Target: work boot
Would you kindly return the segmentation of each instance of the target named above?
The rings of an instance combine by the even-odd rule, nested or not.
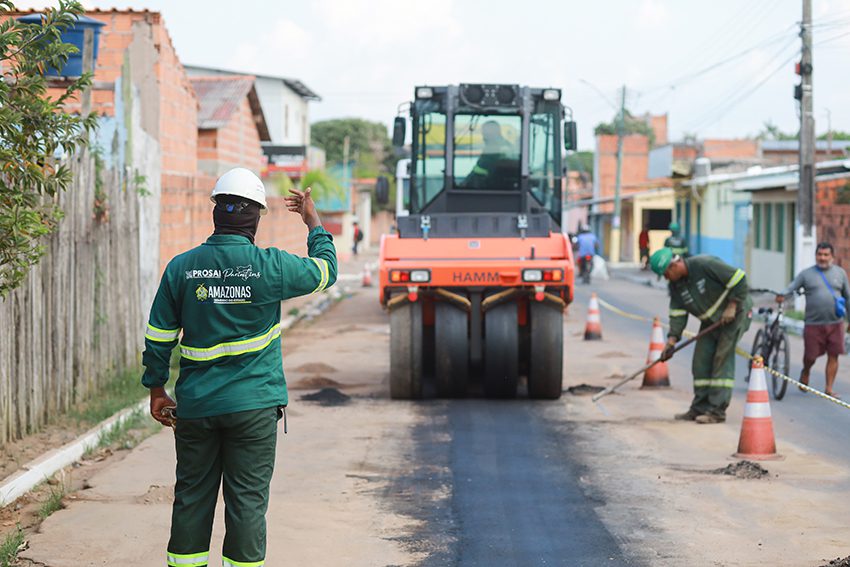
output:
[[[702,415],[697,412],[691,408],[687,412],[674,415],[674,419],[679,420],[691,421],[695,421]]]
[[[725,416],[710,413],[700,415],[695,418],[695,422],[701,424],[710,424],[725,423]]]

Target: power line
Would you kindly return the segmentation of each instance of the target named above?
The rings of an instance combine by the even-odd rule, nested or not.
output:
[[[717,107],[718,113],[714,116],[709,116],[707,122],[704,118],[693,130],[701,130],[709,127],[713,125],[727,114],[733,109],[748,98],[757,91],[769,80],[785,67],[800,54],[796,49],[793,54],[782,62],[748,90],[736,97],[730,100],[724,105]]]

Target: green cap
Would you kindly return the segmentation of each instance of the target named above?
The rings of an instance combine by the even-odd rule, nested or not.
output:
[[[653,253],[650,259],[650,264],[651,270],[659,276],[663,276],[665,271],[672,261],[674,254],[671,248],[664,247]]]
[[[678,233],[680,229],[679,223],[675,222],[671,222],[669,226],[669,230],[674,233]]]

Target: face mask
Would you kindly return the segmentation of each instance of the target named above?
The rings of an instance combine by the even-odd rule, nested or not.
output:
[[[246,236],[253,244],[258,226],[260,214],[260,206],[255,203],[237,199],[230,199],[220,198],[213,210],[213,218],[215,226],[214,235],[226,234]]]

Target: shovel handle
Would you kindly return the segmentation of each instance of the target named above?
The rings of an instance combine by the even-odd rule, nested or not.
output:
[[[620,381],[616,384],[608,387],[596,394],[591,398],[594,403],[603,397],[614,392],[618,388],[645,372],[663,360],[659,358],[643,367],[636,372]],[[721,321],[717,321],[704,329],[694,336],[677,344],[671,352],[671,356],[681,350],[723,325]]]

